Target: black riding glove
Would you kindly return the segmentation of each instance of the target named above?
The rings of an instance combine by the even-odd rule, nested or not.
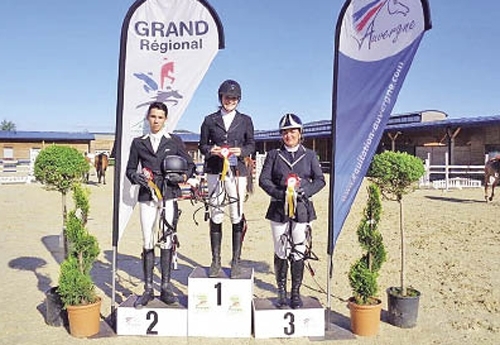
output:
[[[176,185],[185,181],[185,177],[183,174],[175,173],[167,173],[165,177],[166,180],[168,184],[172,185]]]
[[[305,201],[307,198],[307,196],[303,188],[301,187],[300,187],[296,190],[297,198],[298,200]]]
[[[135,173],[131,176],[134,183],[134,184],[138,184],[143,187],[148,188],[148,180],[146,176],[142,173]]]

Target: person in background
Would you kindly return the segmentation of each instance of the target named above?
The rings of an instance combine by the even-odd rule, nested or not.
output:
[[[308,231],[310,231],[310,224],[316,217],[314,206],[310,198],[325,186],[325,179],[315,152],[302,146],[302,134],[303,126],[299,117],[294,114],[285,114],[278,123],[282,141],[282,146],[267,153],[259,179],[259,186],[272,198],[265,217],[270,221],[274,246],[274,268],[278,291],[277,307],[281,308],[287,305],[286,285],[288,268],[288,260],[290,261],[292,282],[291,286],[290,307],[294,309],[302,307],[303,303],[299,293],[303,278],[304,266],[304,259],[307,259],[306,246]]]
[[[195,174],[195,165],[186,150],[181,138],[176,135],[167,133],[164,127],[167,120],[168,112],[167,106],[160,102],[154,102],[149,107],[146,118],[150,129],[149,133],[133,139],[126,168],[126,175],[132,184],[139,185],[138,199],[140,210],[140,220],[142,231],[143,246],[142,255],[144,278],[144,293],[135,302],[134,307],[139,308],[145,306],[154,298],[153,281],[153,271],[155,259],[154,247],[157,243],[160,247],[161,281],[161,290],[160,299],[167,304],[178,302],[170,284],[173,249],[176,239],[176,226],[178,218],[177,197],[181,196],[181,190],[178,184],[187,180]],[[155,239],[156,227],[159,216],[168,229],[166,233],[158,234],[159,240]]]
[[[245,222],[243,212],[243,205],[246,188],[246,176],[250,173],[244,163],[244,158],[252,156],[255,150],[254,129],[251,117],[241,113],[236,109],[241,100],[241,87],[235,80],[225,80],[218,89],[218,97],[221,105],[218,111],[205,117],[201,126],[199,148],[205,159],[204,170],[207,175],[207,179],[210,208],[210,219],[209,224],[212,261],[209,270],[209,277],[217,277],[221,270],[221,252],[222,228],[225,206],[228,205],[232,227],[232,247],[231,278],[236,278],[241,275],[240,258]]]

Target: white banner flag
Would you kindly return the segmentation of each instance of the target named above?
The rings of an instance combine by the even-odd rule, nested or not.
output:
[[[116,125],[115,156],[116,160],[115,170],[113,230],[113,246],[116,246],[129,220],[136,202],[137,189],[133,187],[125,176],[125,169],[128,158],[130,146],[133,138],[142,135],[148,129],[145,117],[150,104],[157,101],[165,103],[169,110],[167,124],[167,131],[173,131],[218,51],[224,47],[223,29],[217,14],[205,0],[138,0],[130,8],[123,23],[121,38]]]

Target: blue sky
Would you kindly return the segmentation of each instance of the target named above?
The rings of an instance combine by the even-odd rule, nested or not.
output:
[[[124,16],[134,1],[100,0],[72,1],[63,0],[29,1],[3,0],[0,22],[0,120],[14,121],[18,130],[114,132],[120,31]],[[221,19],[225,32],[226,48],[218,53],[176,128],[198,131],[204,116],[217,108],[217,88],[222,81],[229,78],[239,81],[243,89],[243,98],[238,110],[253,116],[256,129],[274,129],[280,117],[287,112],[295,112],[306,122],[331,118],[333,54],[335,26],[343,1],[311,0],[208,0]],[[433,109],[444,111],[452,118],[500,115],[499,80],[500,2],[493,0],[478,1],[462,0],[449,1],[429,0],[433,29],[426,33],[392,113],[403,113],[420,110]]]

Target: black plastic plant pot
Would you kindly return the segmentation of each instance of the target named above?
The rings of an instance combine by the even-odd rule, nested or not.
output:
[[[63,309],[63,304],[57,291],[57,287],[53,287],[46,291],[45,296],[46,294],[45,306],[46,310],[45,319],[46,324],[52,326],[59,327],[68,325],[67,314],[66,310]]]
[[[421,293],[419,291],[409,287],[407,296],[402,296],[400,292],[401,288],[391,287],[387,289],[388,303],[388,320],[390,324],[402,328],[411,328],[416,326],[418,316],[419,302]]]

